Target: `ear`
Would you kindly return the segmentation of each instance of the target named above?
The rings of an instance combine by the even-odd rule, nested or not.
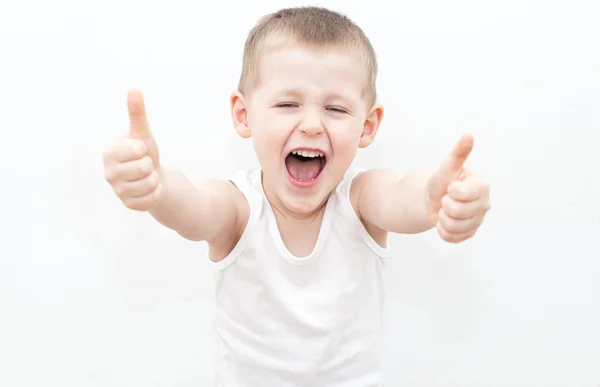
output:
[[[237,133],[243,138],[247,138],[251,137],[251,133],[248,125],[247,116],[247,111],[244,100],[244,97],[242,93],[238,91],[236,91],[231,94],[230,100],[231,110],[231,114],[234,128]]]
[[[365,148],[372,143],[374,139],[381,122],[383,118],[384,111],[383,106],[379,104],[375,104],[371,109],[366,119],[364,124],[364,128],[361,136],[359,144],[359,148]]]

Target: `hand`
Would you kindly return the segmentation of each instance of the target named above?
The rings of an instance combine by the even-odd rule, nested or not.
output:
[[[427,188],[427,196],[430,220],[436,227],[443,240],[454,243],[463,241],[473,236],[483,221],[485,215],[490,208],[489,185],[480,177],[464,168],[464,163],[473,148],[473,137],[469,135],[464,135],[438,169],[430,178]]]
[[[130,122],[130,128],[129,132],[115,141],[104,154],[105,179],[110,183],[116,194],[128,208],[140,211],[147,211],[159,203],[162,191],[159,162],[158,148],[155,140],[151,133],[146,114],[142,93],[137,90],[131,90],[128,94],[128,106]]]

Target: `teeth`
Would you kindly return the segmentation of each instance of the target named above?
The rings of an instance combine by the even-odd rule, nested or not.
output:
[[[322,157],[324,156],[323,152],[316,151],[298,150],[294,150],[293,152],[292,150],[292,154],[299,155],[304,157],[308,157],[312,158],[317,157]]]

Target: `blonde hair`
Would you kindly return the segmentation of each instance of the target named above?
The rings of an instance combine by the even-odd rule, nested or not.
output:
[[[262,17],[249,33],[245,43],[242,66],[242,70],[238,85],[239,92],[246,93],[257,81],[257,65],[264,43],[269,39],[281,37],[317,49],[336,47],[358,50],[362,55],[367,77],[364,91],[370,103],[374,103],[376,99],[376,82],[378,67],[375,52],[369,40],[360,27],[359,27],[345,15],[320,7],[296,7],[283,9]]]

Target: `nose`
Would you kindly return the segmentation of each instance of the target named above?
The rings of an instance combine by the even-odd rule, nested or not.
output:
[[[324,130],[320,115],[319,113],[313,112],[307,114],[304,118],[299,127],[299,131],[304,135],[309,136],[317,136],[323,133]]]

